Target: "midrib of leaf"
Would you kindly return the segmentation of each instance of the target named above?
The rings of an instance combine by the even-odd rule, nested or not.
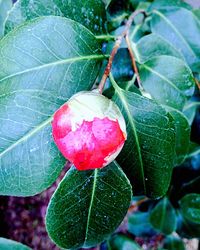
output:
[[[131,127],[133,131],[136,142],[137,149],[138,151],[140,166],[142,177],[142,179],[144,191],[146,194],[146,189],[144,173],[144,168],[142,158],[140,147],[139,140],[137,134],[136,128],[131,114],[129,108],[127,104],[127,101],[125,96],[121,90],[118,86],[113,77],[111,73],[110,75],[110,78],[114,88],[117,94],[122,102],[123,105],[126,111],[129,121],[131,125]]]
[[[161,220],[160,226],[161,224],[161,229],[163,229],[164,222],[166,209],[164,208],[166,208],[166,204],[167,200],[168,199],[164,198],[162,209],[162,213],[163,217],[162,215]]]
[[[94,172],[94,178],[92,190],[91,198],[89,207],[87,220],[86,229],[85,238],[84,245],[87,241],[89,229],[89,227],[91,216],[92,208],[94,200],[95,193],[96,189],[97,179],[98,173],[98,169],[95,169]]]
[[[39,70],[53,66],[55,66],[63,64],[72,63],[77,61],[86,60],[104,59],[105,57],[105,55],[89,55],[87,56],[77,57],[65,59],[62,60],[49,63],[38,66],[24,70],[13,74],[11,74],[1,79],[0,78],[0,82],[1,82],[10,78],[20,75],[35,71]]]
[[[197,57],[196,56],[196,55],[192,48],[191,47],[182,35],[177,29],[166,16],[165,16],[160,12],[158,10],[154,10],[153,12],[160,16],[160,17],[164,19],[164,20],[175,32],[180,38],[191,52],[192,52],[193,56]]]
[[[142,64],[142,67],[146,68],[148,70],[158,76],[158,77],[162,79],[168,83],[175,89],[183,96],[184,96],[180,89],[178,89],[176,85],[171,81],[164,76],[162,75],[158,72],[154,70],[145,64]]]
[[[46,120],[30,131],[14,143],[10,145],[10,146],[0,153],[0,157],[1,157],[17,146],[28,139],[36,133],[38,132],[46,126],[52,121],[53,117],[51,116]]]
[[[200,105],[200,102],[194,102],[190,103],[183,108],[183,111],[185,111],[193,107]]]

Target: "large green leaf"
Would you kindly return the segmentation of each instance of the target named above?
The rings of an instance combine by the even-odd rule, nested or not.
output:
[[[14,241],[7,239],[4,238],[0,238],[0,249],[3,250],[31,250],[30,248],[22,244],[15,241]]]
[[[161,200],[158,203],[153,209],[150,213],[150,221],[154,228],[155,228],[165,234],[170,234],[174,231],[176,230],[177,222],[176,218],[176,214],[175,210],[168,199],[166,197]]]
[[[53,113],[75,93],[82,90],[90,89],[93,84],[99,70],[100,64],[103,57],[99,45],[94,36],[86,28],[71,20],[59,17],[44,17],[33,20],[29,23],[18,28],[11,32],[0,41],[0,142],[0,194],[7,195],[15,195],[19,196],[32,195],[40,192],[52,184],[59,174],[65,162],[54,144],[51,133],[51,122]]]
[[[106,15],[105,10],[105,6],[101,0],[77,0],[75,1],[67,0],[18,0],[12,9],[7,19],[6,26],[6,32],[8,32],[20,24],[28,20],[41,16],[47,16],[51,15],[62,16],[69,18],[78,22],[85,26],[95,34],[101,34],[105,32]]]
[[[11,9],[12,5],[12,1],[10,0],[0,0],[0,39],[3,36],[4,32],[5,20],[7,16],[9,10]]]
[[[188,194],[186,195],[179,201],[181,212],[183,216],[187,221],[198,224],[200,225],[200,194],[192,193],[193,194]]]
[[[130,183],[119,166],[113,162],[108,166],[100,170],[97,169],[93,171],[78,171],[73,168],[69,171],[62,181],[51,199],[47,212],[46,223],[47,230],[52,240],[59,246],[66,249],[94,246],[106,239],[119,225],[123,219],[129,207],[132,195]]]
[[[175,144],[174,123],[173,119],[163,108],[153,101],[135,93],[126,91],[118,87],[116,83],[112,80],[115,91],[113,99],[119,106],[126,120],[128,137],[124,147],[118,158],[118,161],[123,168],[133,185],[134,194],[144,194],[152,198],[157,198],[163,196],[167,190],[170,182],[175,152]]]
[[[170,55],[178,58],[182,58],[182,56],[179,51],[174,48],[173,46],[160,36],[156,34],[151,34],[141,38],[136,44],[132,42],[132,46],[136,59],[139,63],[143,63],[153,58],[154,57],[162,55]]]
[[[141,80],[144,88],[152,97],[160,103],[181,110],[185,104],[187,100],[193,93],[195,88],[195,84],[192,73],[188,66],[181,60],[177,58],[169,56],[161,56],[154,58],[143,64],[139,67]]]
[[[186,9],[182,8],[175,8],[168,10],[154,10],[153,13],[154,13],[151,20],[151,27],[153,32],[158,34],[164,38],[169,42],[183,54],[187,62],[191,67],[196,64],[200,62],[200,23],[195,15],[190,11]]]
[[[186,117],[179,111],[171,108],[167,108],[167,109],[170,113],[174,119],[176,132],[176,154],[177,156],[175,162],[176,165],[179,165],[184,161],[189,149],[190,143],[190,126],[188,122]]]

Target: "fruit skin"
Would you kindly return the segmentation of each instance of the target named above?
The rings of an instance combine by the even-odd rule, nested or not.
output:
[[[126,127],[124,119],[119,109],[115,103],[97,92],[89,92],[80,92],[69,99],[69,101],[59,108],[54,115],[52,125],[53,138],[57,146],[66,159],[72,162],[78,170],[87,170],[101,168],[107,165],[115,159],[120,152],[126,139]]]

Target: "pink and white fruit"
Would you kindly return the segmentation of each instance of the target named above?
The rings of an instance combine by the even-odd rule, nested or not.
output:
[[[101,168],[107,165],[115,159],[120,152],[126,139],[126,127],[124,119],[119,109],[115,103],[97,92],[81,92],[75,95],[66,103],[58,109],[53,118],[52,126],[54,139],[57,146],[65,158],[72,162],[78,170],[85,170]]]

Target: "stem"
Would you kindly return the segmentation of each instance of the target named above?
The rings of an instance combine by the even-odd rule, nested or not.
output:
[[[145,13],[145,11],[143,10],[136,10],[136,11],[132,13],[127,22],[125,26],[125,28],[123,32],[120,36],[117,37],[115,44],[112,50],[109,58],[108,63],[105,70],[102,78],[99,84],[98,90],[100,91],[98,92],[102,94],[105,84],[106,80],[108,77],[111,71],[112,65],[114,58],[117,53],[118,49],[119,49],[123,39],[124,38],[126,37],[133,22],[135,17],[139,14],[141,13]]]
[[[143,203],[149,200],[147,197],[144,198],[138,201],[132,205],[130,207],[128,211],[129,214],[135,211],[138,207],[139,206]]]
[[[136,75],[138,84],[141,91],[144,91],[144,89],[141,83],[141,81],[138,69],[136,63],[135,57],[132,49],[129,37],[129,33],[128,31],[126,36],[127,37],[125,37],[128,48],[132,63],[133,68]]]
[[[196,84],[199,90],[200,90],[200,83],[195,77],[194,79]]]
[[[106,35],[108,34],[103,35],[105,34],[97,36],[96,37],[97,40],[110,41],[115,41],[117,37],[112,35],[108,35],[110,34]]]

